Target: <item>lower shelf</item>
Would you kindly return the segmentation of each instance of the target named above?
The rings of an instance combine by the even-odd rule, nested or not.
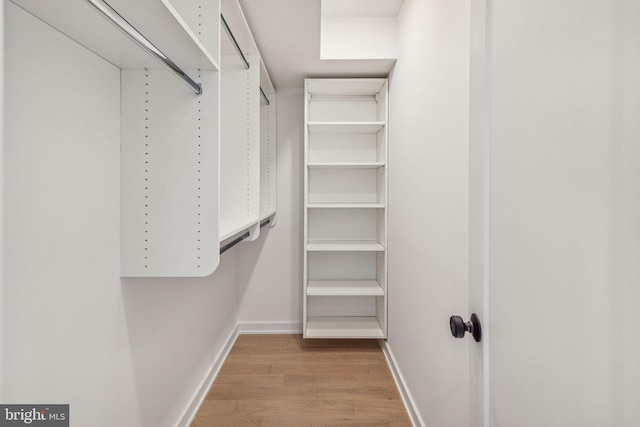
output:
[[[368,338],[381,339],[386,337],[376,317],[310,317],[307,321],[307,325],[305,333],[305,338]]]
[[[307,286],[307,296],[384,296],[384,291],[379,283],[375,280],[309,280]]]

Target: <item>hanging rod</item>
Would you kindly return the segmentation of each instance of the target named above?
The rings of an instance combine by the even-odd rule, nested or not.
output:
[[[267,105],[270,105],[270,101],[269,100],[262,88],[260,86],[260,90],[261,94],[265,100]]]
[[[247,232],[230,242],[221,247],[219,253],[222,254],[230,249],[242,241],[250,236],[250,234],[247,230]]]
[[[221,14],[220,16],[224,29],[229,37],[233,43],[236,50],[240,56],[247,70],[250,68],[250,65],[244,54],[241,49],[236,39],[226,21],[223,15]]]
[[[228,243],[221,247],[219,253],[222,254],[230,249],[242,241],[250,236],[250,233],[248,231],[243,234],[232,241]],[[262,228],[267,225],[272,221],[268,219],[260,223],[260,228]]]
[[[223,15],[220,15],[222,24],[225,31],[231,40],[237,52],[241,58],[244,64],[246,69],[250,69],[250,65],[230,28]],[[270,105],[270,101],[260,85],[260,91],[265,100],[268,105]]]
[[[201,85],[197,83],[183,71],[172,61],[130,24],[116,11],[109,5],[101,0],[87,0],[85,1],[95,8],[100,14],[121,31],[140,47],[168,70],[183,81],[187,85],[198,95],[202,94],[202,90]]]

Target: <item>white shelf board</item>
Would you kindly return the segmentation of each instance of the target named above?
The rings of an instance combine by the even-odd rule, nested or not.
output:
[[[307,296],[384,296],[384,291],[380,285],[376,280],[309,280],[307,286]]]
[[[220,233],[219,241],[222,242],[227,239],[233,236],[242,232],[247,231],[252,227],[259,221],[258,219],[238,218],[232,219],[220,219],[219,233]]]
[[[308,338],[385,338],[384,334],[376,317],[309,317],[307,321],[307,325],[305,337]]]
[[[307,247],[307,251],[350,251],[373,252],[383,252],[385,249],[383,245],[379,242],[374,240],[309,240]]]
[[[308,162],[307,165],[310,168],[323,168],[330,169],[334,168],[357,169],[375,169],[380,168],[385,166],[385,162]]]
[[[321,133],[376,133],[385,127],[385,122],[379,121],[374,122],[308,122],[308,128],[310,132]]]
[[[148,55],[123,33],[104,18],[90,5],[84,0],[57,0],[53,1],[33,0],[11,0],[16,4],[58,30],[104,59],[121,69],[165,69],[162,65]],[[212,70],[219,70],[217,60],[202,45],[196,38],[193,32],[186,27],[185,22],[170,5],[170,0],[109,0],[108,4],[178,66],[185,71],[197,69]],[[168,7],[162,2],[167,2]]]
[[[372,96],[378,93],[384,86],[386,79],[382,78],[377,79],[367,78],[362,79],[358,78],[352,78],[346,79],[342,78],[332,79],[307,79],[307,87],[312,99],[315,96],[335,96],[339,97],[348,96]]]
[[[375,203],[310,203],[306,205],[308,208],[317,209],[337,209],[335,208],[344,209],[384,209],[386,205]]]
[[[272,211],[265,213],[262,214],[259,219],[261,223],[264,220],[274,216],[276,214],[276,210],[272,210]]]

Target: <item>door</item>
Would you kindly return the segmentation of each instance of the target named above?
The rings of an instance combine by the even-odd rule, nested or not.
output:
[[[541,2],[537,0],[505,1],[480,0],[472,3],[470,182],[470,312],[478,313],[483,323],[483,341],[478,344],[470,340],[473,425],[486,427],[591,426],[640,426],[640,335],[635,324],[640,303],[640,69],[640,1],[633,0]]]

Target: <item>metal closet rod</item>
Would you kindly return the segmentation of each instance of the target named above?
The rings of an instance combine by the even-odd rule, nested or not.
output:
[[[241,58],[244,64],[246,69],[250,69],[250,65],[230,28],[223,15],[220,15],[223,26],[225,31],[231,40],[237,52]],[[260,93],[263,96],[268,106],[270,102],[264,91],[260,85]]]
[[[250,233],[248,231],[243,234],[232,241],[228,243],[221,247],[219,253],[222,254],[230,249],[242,241],[250,236]],[[260,228],[262,228],[267,225],[271,223],[270,219],[268,219],[260,223]]]
[[[148,40],[134,27],[130,24],[115,10],[112,7],[101,0],[85,0],[92,6],[105,18],[128,37],[141,48],[173,74],[179,78],[194,91],[198,95],[202,94],[202,90],[201,85],[197,83]]]

